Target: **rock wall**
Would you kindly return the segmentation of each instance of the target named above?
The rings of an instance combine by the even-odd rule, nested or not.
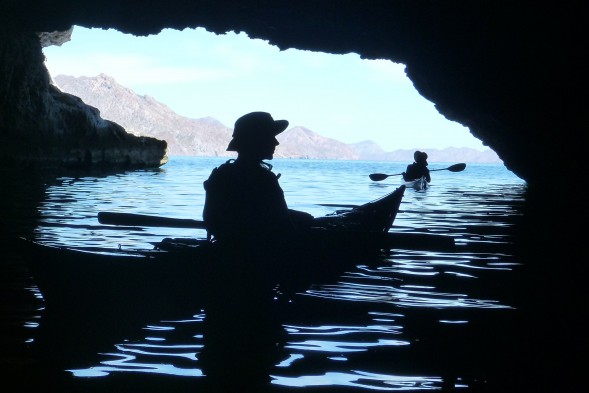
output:
[[[98,110],[85,104],[77,97],[61,92],[50,83],[50,77],[44,65],[41,42],[54,42],[49,34],[41,36],[33,32],[13,34],[4,31],[0,36],[0,127],[0,160],[4,165],[37,166],[56,168],[65,167],[111,168],[158,167],[166,163],[166,142],[152,138],[138,137],[129,134],[119,125],[101,118]]]

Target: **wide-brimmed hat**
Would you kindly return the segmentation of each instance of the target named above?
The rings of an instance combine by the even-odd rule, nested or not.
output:
[[[257,140],[264,138],[273,138],[287,128],[289,123],[287,120],[274,120],[270,114],[266,112],[251,112],[239,118],[235,123],[233,134],[233,138],[227,147],[227,151],[237,151],[245,146],[251,146]]]
[[[423,162],[427,161],[428,156],[427,153],[419,151],[415,151],[414,156],[415,163],[416,162]]]

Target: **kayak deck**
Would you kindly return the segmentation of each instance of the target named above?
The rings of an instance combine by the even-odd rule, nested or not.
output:
[[[406,187],[402,185],[394,191],[384,196],[354,208],[343,210],[339,210],[331,214],[321,217],[315,218],[314,227],[330,229],[342,229],[373,232],[386,232],[392,227],[400,206]]]

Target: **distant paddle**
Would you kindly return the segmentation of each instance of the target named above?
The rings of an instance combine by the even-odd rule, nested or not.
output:
[[[462,171],[466,168],[466,164],[464,163],[458,163],[446,168],[434,169],[430,170],[430,172],[435,171],[448,170],[452,172],[458,172]],[[391,176],[395,176],[402,175],[402,173],[392,174],[374,173],[369,175],[369,178],[374,181],[381,181]]]

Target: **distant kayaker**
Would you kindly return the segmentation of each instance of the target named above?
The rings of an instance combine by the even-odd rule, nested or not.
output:
[[[278,141],[275,137],[285,130],[289,124],[287,120],[274,120],[268,112],[253,112],[240,117],[235,123],[233,137],[226,150],[239,153],[236,159],[229,160],[213,170],[209,178],[203,183],[206,193],[203,217],[209,234],[215,240],[225,241],[258,242],[282,237],[286,234],[291,234],[301,227],[308,226],[313,218],[310,214],[294,210],[288,208],[283,191],[278,181],[280,175],[272,172],[272,165],[262,160],[272,160]]]
[[[427,183],[431,182],[430,172],[428,168],[427,169],[428,163],[427,161],[428,157],[427,153],[417,150],[414,154],[414,162],[408,165],[405,172],[402,173],[403,179],[406,181],[410,181],[418,179],[425,175]]]

